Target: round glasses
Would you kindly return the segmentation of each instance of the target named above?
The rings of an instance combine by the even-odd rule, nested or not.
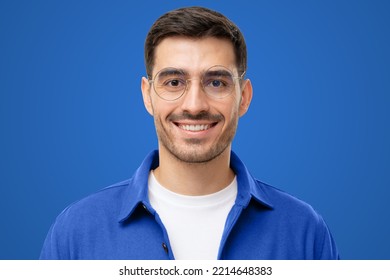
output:
[[[158,96],[163,99],[169,101],[173,101],[179,99],[186,91],[190,81],[200,79],[188,79],[189,75],[185,70],[169,67],[161,70],[155,75],[154,79],[149,80]],[[236,85],[237,80],[243,79],[245,72],[240,76],[234,76],[232,72],[226,67],[216,65],[218,66],[213,66],[204,72],[200,80],[201,87],[206,94],[213,98],[221,99],[230,95],[233,91]]]

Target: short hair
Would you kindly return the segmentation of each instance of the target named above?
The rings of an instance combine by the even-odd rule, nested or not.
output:
[[[146,71],[148,76],[151,77],[155,59],[155,49],[162,40],[169,37],[180,36],[191,38],[199,38],[214,37],[223,39],[227,39],[232,43],[234,50],[237,68],[240,75],[246,71],[247,65],[247,52],[245,40],[239,28],[229,19],[220,13],[203,7],[186,7],[171,11],[163,15],[155,21],[148,33],[146,38],[144,51]]]

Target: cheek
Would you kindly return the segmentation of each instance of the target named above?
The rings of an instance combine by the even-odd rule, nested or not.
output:
[[[160,122],[164,122],[164,121],[171,113],[175,112],[175,110],[178,106],[169,102],[167,102],[154,98],[152,101],[153,115],[155,119],[159,119]]]
[[[240,100],[241,98],[237,96],[232,96],[232,100],[231,100],[224,110],[225,114],[224,114],[227,118],[228,116],[230,120],[237,118],[239,112],[240,104]]]

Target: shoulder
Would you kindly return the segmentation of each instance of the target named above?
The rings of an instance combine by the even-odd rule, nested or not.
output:
[[[272,212],[277,215],[295,222],[299,221],[309,223],[307,222],[313,223],[318,225],[320,224],[324,225],[323,219],[319,213],[308,203],[300,199],[295,196],[284,191],[276,187],[267,184],[255,179],[256,185],[259,190],[267,197],[272,206]]]
[[[255,179],[255,181],[252,198],[258,202],[252,201],[247,209],[246,222],[252,226],[248,231],[258,233],[257,237],[262,236],[266,236],[265,242],[281,242],[285,245],[278,248],[280,255],[274,258],[297,259],[338,259],[338,253],[335,243],[327,225],[321,215],[308,203],[282,190],[264,183]],[[282,248],[290,248],[284,252]],[[272,251],[276,248],[270,249]]]
[[[80,200],[71,204],[58,215],[51,227],[46,237],[41,253],[40,259],[70,259],[74,258],[84,245],[90,243],[90,239],[96,239],[99,235],[103,235],[113,228],[117,222],[122,204],[123,196],[131,181],[131,179],[107,187]],[[74,248],[71,250],[68,248]]]
[[[93,217],[98,217],[101,219],[105,217],[111,217],[119,215],[125,193],[130,184],[131,179],[129,179],[124,181],[108,186],[77,201],[71,204],[62,211],[58,216],[55,223],[59,225],[65,223],[71,222],[71,224],[76,225],[86,219],[90,220]]]

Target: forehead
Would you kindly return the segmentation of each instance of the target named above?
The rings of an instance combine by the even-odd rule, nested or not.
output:
[[[236,67],[234,50],[231,42],[226,39],[221,39],[213,37],[199,38],[194,39],[185,37],[168,37],[160,42],[155,51],[155,61],[153,71],[153,75],[163,68],[172,67],[182,69],[191,74],[202,72],[215,65],[221,65],[235,72]]]

